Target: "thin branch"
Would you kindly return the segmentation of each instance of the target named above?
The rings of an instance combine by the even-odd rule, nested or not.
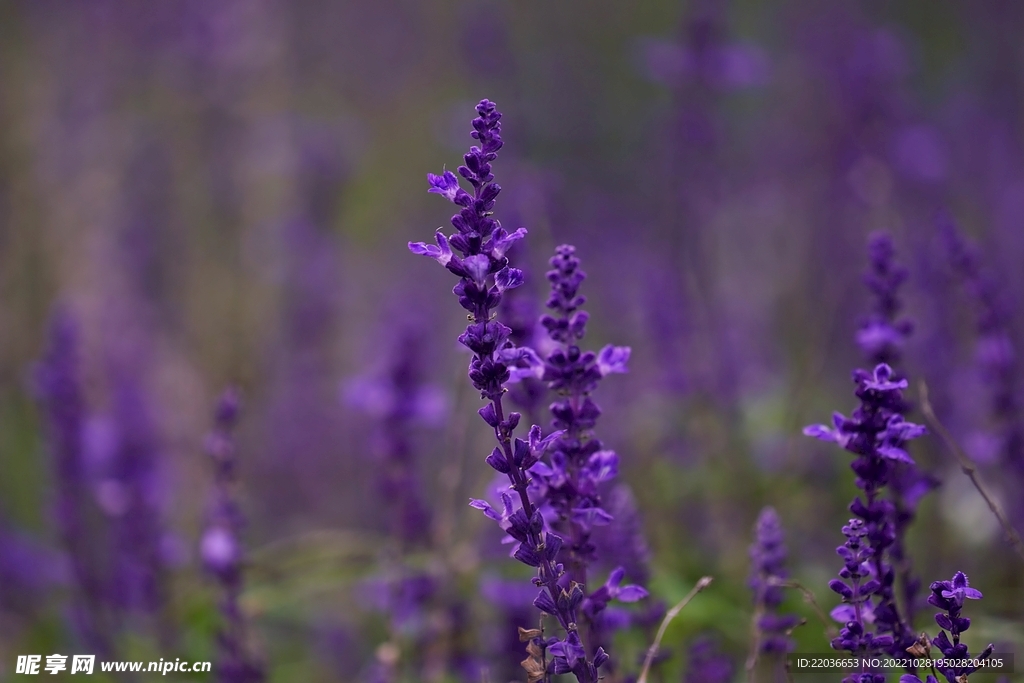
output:
[[[760,622],[764,614],[764,608],[763,599],[759,594],[758,601],[751,619],[751,639],[750,648],[745,666],[748,683],[754,683],[755,670],[760,653],[762,636]]]
[[[925,417],[958,460],[961,469],[968,477],[1001,525],[1010,544],[1020,557],[1024,560],[1024,544],[1020,536],[1007,517],[999,504],[982,483],[977,472],[977,467],[973,460],[966,454],[935,414],[929,401],[927,383],[920,381],[918,387],[920,408]]]
[[[653,643],[648,651],[637,683],[646,683],[649,670],[660,646],[661,641],[670,623],[694,597],[712,583],[712,577],[704,576],[699,580],[691,591],[678,603],[668,611],[662,621]]]

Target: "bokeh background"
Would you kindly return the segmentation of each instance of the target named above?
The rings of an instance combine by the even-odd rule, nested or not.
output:
[[[87,652],[72,609],[78,589],[56,521],[61,488],[33,369],[48,349],[48,323],[58,310],[78,322],[85,409],[81,471],[90,562],[108,579],[120,551],[118,491],[139,474],[115,469],[130,434],[142,475],[160,600],[118,603],[110,636],[120,659],[216,659],[219,584],[202,569],[198,546],[209,511],[214,472],[202,446],[220,390],[236,383],[244,396],[236,451],[248,562],[242,603],[253,651],[273,681],[479,681],[482,666],[495,683],[524,678],[513,629],[531,589],[486,519],[465,504],[489,487],[488,440],[455,338],[465,323],[443,271],[405,248],[446,224],[452,207],[426,191],[425,174],[460,164],[476,100],[490,97],[504,114],[497,217],[531,233],[511,257],[528,274],[514,309],[527,321],[543,309],[545,261],[557,244],[574,243],[589,275],[590,343],[632,346],[631,372],[602,383],[600,435],[623,458],[622,486],[612,493],[630,525],[636,568],[653,594],[617,642],[618,681],[635,672],[660,608],[681,598],[704,573],[716,580],[669,628],[657,681],[682,681],[693,643],[710,637],[741,680],[750,635],[749,546],[761,506],[774,505],[786,528],[791,575],[812,590],[826,612],[837,602],[825,584],[841,566],[834,552],[854,489],[846,453],[802,436],[801,427],[855,407],[849,372],[865,363],[853,338],[872,302],[862,281],[870,232],[888,230],[909,273],[904,312],[916,323],[903,357],[912,384],[926,380],[935,408],[1008,508],[1024,489],[1003,453],[1019,413],[993,410],[996,382],[983,364],[986,311],[996,310],[1009,351],[1001,379],[1015,397],[1024,255],[1024,5],[1014,0],[862,2],[844,0],[587,2],[236,0],[149,3],[0,1],[0,680],[11,680],[17,653]],[[915,442],[913,455],[942,485],[924,499],[908,543],[925,585],[963,569],[986,598],[969,604],[972,648],[995,640],[1005,652],[1024,645],[1022,572],[991,515],[938,438]],[[427,522],[412,539],[395,530],[396,497],[380,486],[396,429],[406,438]],[[973,245],[993,303],[956,272],[934,220],[939,209],[949,210]],[[809,619],[795,634],[802,652],[828,651],[814,611],[794,592],[786,606]],[[396,428],[396,396],[415,397]],[[918,627],[936,630],[926,609]]]

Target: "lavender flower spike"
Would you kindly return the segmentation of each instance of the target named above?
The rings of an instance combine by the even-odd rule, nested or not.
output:
[[[200,542],[200,554],[204,566],[217,580],[224,591],[220,607],[224,624],[218,636],[220,659],[217,666],[217,680],[223,683],[259,683],[265,679],[263,668],[247,653],[245,624],[239,603],[242,586],[243,552],[239,537],[244,521],[231,492],[236,478],[235,446],[232,433],[238,417],[240,403],[237,391],[229,388],[220,398],[215,413],[215,428],[206,439],[205,448],[214,465],[214,497],[207,527]]]
[[[48,427],[48,446],[54,460],[58,498],[56,516],[61,540],[68,554],[72,574],[78,593],[74,610],[76,625],[86,643],[98,650],[100,654],[109,656],[112,651],[109,635],[109,605],[95,567],[90,560],[90,543],[85,526],[85,505],[88,495],[82,440],[86,409],[80,382],[79,329],[75,319],[65,310],[57,309],[51,318],[49,332],[49,345],[44,358],[35,366],[34,389],[44,409]]]
[[[990,643],[979,655],[971,656],[966,645],[960,642],[960,635],[970,628],[971,620],[960,615],[966,599],[978,600],[982,598],[982,593],[969,585],[967,576],[958,570],[951,580],[933,582],[930,587],[931,593],[928,599],[928,603],[944,611],[935,615],[935,621],[942,630],[937,637],[932,640],[932,646],[938,649],[946,660],[960,661],[967,660],[984,660],[991,656],[994,647]],[[976,671],[978,667],[968,666],[966,667],[940,667],[939,672],[951,683],[962,680],[966,680],[968,675]]]
[[[960,642],[960,635],[970,627],[971,620],[960,615],[966,599],[982,599],[982,593],[969,585],[966,575],[958,570],[951,580],[933,582],[930,587],[931,592],[928,602],[944,611],[935,615],[935,620],[941,629],[940,634],[929,642],[924,634],[910,651],[913,655],[938,660],[944,664],[988,659],[994,650],[991,643],[978,655],[972,657],[966,645]],[[974,666],[941,666],[932,672],[939,673],[950,683],[961,683],[967,680],[968,676],[979,668]],[[938,683],[938,677],[929,674],[924,681],[914,675],[906,675],[900,678],[900,683]],[[931,648],[937,649],[941,654],[932,654]]]
[[[782,587],[772,584],[774,580],[784,579],[787,575],[784,566],[787,554],[781,523],[773,507],[765,507],[759,515],[755,529],[755,540],[750,549],[752,565],[749,584],[753,592],[756,611],[756,621],[755,626],[758,637],[757,649],[759,654],[784,653],[792,649],[793,641],[786,633],[800,621],[798,616],[780,614],[778,609],[783,600]]]
[[[874,295],[874,309],[862,324],[856,336],[857,343],[872,364],[886,363],[892,365],[900,360],[905,341],[914,327],[910,320],[896,318],[902,305],[897,292],[908,276],[908,270],[895,262],[895,252],[891,237],[885,233],[880,232],[872,235],[869,242],[870,266],[864,277],[864,282]]]
[[[883,363],[894,366],[901,360],[903,348],[914,326],[909,319],[898,317],[903,304],[898,291],[908,276],[908,270],[896,262],[893,241],[887,233],[875,232],[869,239],[869,267],[864,276],[864,282],[873,295],[873,310],[860,326],[856,339],[868,362],[873,366]],[[891,498],[895,509],[893,521],[894,538],[889,552],[902,590],[906,624],[913,624],[921,582],[912,569],[911,562],[905,551],[905,536],[916,515],[917,507],[922,497],[938,486],[938,481],[910,462],[893,465],[890,480]],[[908,628],[902,641],[896,643],[896,649],[904,649],[912,644],[912,632]],[[912,407],[904,400],[895,411],[905,416]],[[896,367],[895,377],[902,379],[900,372]],[[889,592],[891,587],[883,587],[883,593]]]
[[[511,329],[491,318],[505,291],[523,283],[522,271],[509,267],[505,253],[512,243],[527,234],[523,227],[509,235],[491,214],[501,186],[494,182],[490,167],[503,143],[500,136],[500,114],[493,103],[485,99],[477,105],[472,137],[480,142],[470,148],[457,172],[473,187],[473,195],[463,190],[453,172],[428,176],[431,192],[442,195],[461,209],[450,221],[456,230],[449,238],[440,232],[436,235],[437,246],[410,242],[410,251],[435,259],[460,279],[453,291],[462,307],[469,312],[470,324],[458,340],[473,353],[469,369],[470,381],[488,403],[478,413],[493,430],[498,445],[485,461],[495,470],[507,476],[518,499],[518,508],[510,496],[505,499],[506,514],[502,515],[480,500],[472,503],[494,518],[518,544],[514,558],[538,571],[533,583],[542,588],[533,605],[556,618],[565,636],[545,638],[542,633],[528,632],[528,657],[523,664],[531,683],[550,680],[550,675],[572,673],[580,683],[596,683],[599,669],[609,658],[600,647],[591,659],[579,636],[577,615],[585,593],[580,585],[572,581],[561,583],[566,569],[557,561],[563,538],[545,530],[544,518],[529,494],[529,470],[550,447],[553,435],[544,438],[538,425],[531,428],[528,441],[513,436],[522,416],[515,412],[506,413],[502,401],[513,367],[537,366],[537,355],[530,349],[515,347],[509,339]]]
[[[582,585],[586,585],[586,570],[596,557],[596,549],[590,538],[594,525],[607,525],[612,517],[603,507],[598,490],[600,485],[615,478],[618,471],[618,455],[613,451],[604,449],[602,442],[592,433],[601,410],[590,396],[604,375],[614,372],[625,372],[630,348],[607,346],[598,354],[582,351],[577,344],[585,336],[588,314],[578,309],[586,300],[577,292],[586,275],[580,268],[574,246],[561,245],[550,260],[552,270],[546,274],[552,289],[547,305],[556,315],[544,315],[540,321],[556,345],[545,361],[542,379],[561,397],[550,406],[554,427],[561,431],[552,444],[551,466],[538,462],[532,470],[539,494],[554,511],[556,527],[572,540],[563,549],[560,558],[566,565],[573,580]]]
[[[856,456],[851,465],[856,476],[855,483],[864,493],[864,499],[858,496],[848,507],[856,518],[843,530],[848,542],[837,550],[847,564],[839,575],[844,580],[832,580],[830,588],[842,596],[845,605],[833,612],[833,616],[847,624],[842,635],[832,643],[833,648],[868,653],[882,648],[893,655],[901,654],[907,643],[913,641],[912,629],[898,611],[893,589],[895,573],[891,563],[890,549],[895,539],[895,506],[881,495],[890,482],[895,464],[914,464],[904,449],[905,442],[925,434],[924,427],[905,421],[899,411],[903,405],[902,389],[906,388],[907,380],[897,377],[887,364],[878,364],[872,373],[857,369],[852,375],[861,404],[849,419],[837,412],[833,417],[833,427],[815,424],[804,429],[804,434],[823,440],[835,442]],[[866,627],[872,620],[878,636],[872,637]]]

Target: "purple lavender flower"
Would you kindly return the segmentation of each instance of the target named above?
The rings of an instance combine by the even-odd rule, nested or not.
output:
[[[870,542],[864,520],[852,519],[842,530],[847,539],[844,545],[837,548],[837,553],[844,559],[844,566],[839,573],[840,579],[831,580],[828,587],[841,596],[844,604],[833,611],[832,616],[845,623],[838,636],[830,643],[834,649],[848,651],[856,655],[873,654],[892,645],[893,637],[886,635],[876,635],[866,630],[866,625],[872,621],[873,612],[870,597],[877,592],[880,584],[873,576],[871,561],[875,554]]]
[[[552,443],[550,461],[537,462],[530,471],[533,476],[531,491],[549,515],[545,521],[570,542],[562,546],[559,560],[567,567],[570,579],[586,591],[588,567],[598,558],[597,547],[591,538],[595,527],[608,525],[614,519],[604,507],[600,491],[618,474],[618,455],[604,447],[593,431],[601,410],[590,396],[607,374],[625,372],[631,349],[607,345],[600,352],[582,351],[578,344],[585,337],[588,314],[579,308],[586,302],[578,290],[586,276],[572,246],[561,245],[549,262],[553,269],[546,274],[552,289],[546,305],[555,315],[543,315],[540,321],[554,345],[545,361],[541,378],[560,398],[550,405],[554,428],[559,430]],[[612,570],[605,584],[590,593],[583,602],[592,646],[605,644],[611,641],[613,621],[603,617],[610,601],[635,602],[647,596],[647,591],[639,585],[620,585],[625,575],[624,567],[620,566]]]
[[[461,279],[453,290],[463,308],[469,312],[470,324],[458,340],[472,352],[469,371],[470,381],[488,403],[478,413],[494,431],[498,445],[485,460],[493,469],[508,476],[520,506],[515,507],[510,496],[505,497],[506,514],[499,513],[484,501],[471,501],[493,519],[519,544],[513,556],[524,564],[538,569],[534,584],[543,588],[533,603],[542,611],[555,617],[566,635],[562,638],[531,637],[525,667],[532,682],[547,678],[551,674],[571,673],[582,683],[595,683],[598,669],[609,657],[600,647],[591,658],[579,637],[577,613],[585,596],[582,586],[568,578],[558,556],[564,539],[545,530],[544,519],[529,495],[529,471],[550,446],[557,434],[544,438],[539,426],[532,426],[527,441],[513,436],[522,416],[512,411],[506,417],[502,401],[513,367],[537,366],[538,358],[531,349],[515,347],[509,339],[511,329],[491,318],[505,291],[523,284],[523,272],[509,266],[505,253],[512,244],[526,235],[525,227],[508,234],[493,216],[493,208],[501,187],[492,180],[491,165],[503,143],[500,136],[500,114],[493,103],[485,99],[477,105],[472,135],[481,144],[470,148],[457,172],[473,186],[473,195],[462,189],[455,174],[447,170],[441,175],[428,174],[429,191],[441,195],[461,208],[451,221],[456,232],[448,238],[439,230],[435,237],[436,245],[409,243],[411,252],[431,257]]]
[[[220,607],[223,620],[222,628],[218,635],[219,661],[217,665],[217,680],[223,683],[257,683],[265,679],[263,668],[247,651],[245,622],[239,604],[242,588],[243,550],[239,537],[245,520],[234,499],[232,489],[236,480],[236,464],[233,431],[238,419],[240,404],[238,391],[230,387],[220,397],[215,412],[215,427],[206,439],[205,448],[214,465],[214,494],[206,528],[200,542],[200,556],[206,570],[216,578],[223,591]]]
[[[35,369],[35,390],[44,408],[47,421],[49,447],[55,467],[58,498],[56,514],[59,532],[70,561],[72,576],[77,588],[77,603],[74,607],[74,620],[85,642],[107,656],[111,653],[109,603],[96,567],[92,560],[86,526],[88,493],[83,456],[83,429],[86,411],[80,383],[79,328],[75,318],[66,310],[58,308],[50,320],[48,350]]]
[[[56,588],[66,588],[68,578],[64,558],[59,552],[45,546],[30,535],[11,527],[0,511],[0,584],[6,588],[0,595],[0,611],[19,612],[29,614],[40,607],[41,600]]]
[[[869,244],[870,266],[864,277],[865,283],[874,296],[874,307],[871,313],[862,323],[856,337],[857,342],[872,366],[882,363],[893,365],[901,359],[903,346],[913,327],[911,320],[898,318],[901,302],[897,292],[908,276],[908,270],[895,262],[895,252],[891,238],[888,234],[879,232],[872,235]]]
[[[904,404],[901,390],[907,387],[907,380],[897,378],[887,364],[878,364],[872,373],[857,369],[852,375],[861,404],[850,418],[835,412],[832,427],[814,425],[804,428],[804,434],[836,443],[857,456],[850,465],[856,476],[855,483],[864,493],[864,499],[858,496],[850,505],[850,511],[863,523],[844,527],[848,543],[837,550],[847,563],[840,575],[844,580],[833,580],[829,585],[852,609],[840,609],[840,620],[848,623],[843,634],[833,642],[833,648],[867,652],[874,648],[892,648],[894,653],[907,641],[913,642],[912,630],[898,611],[893,590],[895,575],[889,551],[895,540],[895,505],[881,497],[886,486],[890,485],[894,464],[914,464],[904,448],[906,442],[925,433],[924,427],[905,421],[899,411]],[[866,626],[872,620],[878,633],[890,635],[872,637]],[[863,587],[859,581],[869,576]],[[866,575],[860,565],[869,569]]]
[[[989,644],[980,654],[972,657],[966,645],[960,642],[960,635],[971,627],[971,619],[961,616],[965,599],[977,600],[982,598],[982,593],[975,588],[971,587],[965,574],[958,570],[951,580],[933,582],[930,587],[931,593],[928,599],[928,603],[944,611],[935,615],[935,620],[941,630],[938,636],[932,640],[932,646],[938,649],[946,660],[987,659],[993,653],[993,645]],[[959,680],[966,680],[967,676],[975,671],[978,667],[968,666],[966,667],[938,667],[939,672],[943,674],[949,683],[955,683]]]
[[[509,339],[515,346],[534,348],[539,340],[538,336],[544,333],[538,321],[539,316],[535,299],[527,286],[510,291],[503,295],[498,314],[508,325],[511,330]],[[509,397],[530,421],[539,420],[539,412],[547,396],[547,388],[534,371],[513,371],[513,383],[509,388]]]
[[[757,617],[758,649],[761,654],[784,653],[792,649],[793,641],[786,633],[799,622],[798,616],[779,614],[779,608],[784,599],[782,586],[772,585],[772,581],[786,578],[787,573],[784,567],[787,555],[781,523],[775,510],[771,507],[765,507],[760,513],[755,528],[755,540],[750,549],[750,556],[752,564],[749,585],[754,593],[754,600]]]
[[[1024,481],[1024,415],[1018,397],[1019,366],[1011,334],[1012,307],[998,283],[983,270],[976,247],[965,242],[949,214],[940,212],[937,222],[949,253],[950,262],[974,300],[978,314],[976,352],[979,369],[985,384],[991,388],[991,414],[1002,460],[1018,488]],[[1024,520],[1024,497],[1012,495],[1013,507],[1011,511],[1015,519]]]
[[[901,360],[903,347],[913,328],[912,322],[906,318],[898,318],[902,305],[898,290],[908,277],[907,269],[895,261],[895,250],[890,236],[883,232],[873,233],[869,241],[869,268],[864,277],[865,283],[874,296],[874,306],[870,314],[862,323],[856,339],[870,365],[884,364],[894,365]],[[904,598],[906,624],[912,624],[921,580],[913,573],[910,560],[905,551],[905,534],[916,516],[916,509],[921,497],[938,485],[938,481],[918,468],[916,464],[901,463],[893,465],[890,479],[894,516],[893,523],[894,539],[889,551],[898,574]],[[902,650],[912,643],[909,629],[904,640],[895,644]],[[912,407],[904,400],[896,411],[905,416]],[[888,586],[881,591],[883,595],[892,590]],[[897,370],[896,378],[903,378]]]
[[[948,683],[961,683],[979,667],[971,666],[945,666],[953,660],[984,660],[989,658],[993,651],[993,645],[989,644],[979,655],[972,657],[966,645],[960,642],[960,635],[970,627],[971,620],[960,615],[966,599],[982,599],[982,593],[976,589],[971,587],[965,574],[958,570],[951,580],[933,582],[930,587],[931,592],[928,602],[944,611],[935,615],[935,620],[942,630],[937,637],[928,642],[926,635],[922,634],[921,638],[911,651],[920,656],[930,657],[943,663],[943,666],[933,667],[933,673],[941,673]],[[913,675],[905,675],[900,679],[900,683],[938,683],[938,678],[934,675],[928,675],[924,681]],[[930,653],[933,647],[939,650],[941,656]]]
[[[539,461],[532,470],[538,495],[549,505],[555,516],[554,527],[571,541],[562,548],[560,560],[566,565],[573,580],[585,587],[587,567],[596,559],[596,548],[590,539],[594,526],[608,524],[612,517],[602,506],[599,487],[614,478],[618,471],[618,456],[614,451],[606,450],[593,431],[601,410],[590,396],[603,376],[615,372],[625,372],[630,352],[629,348],[608,345],[598,353],[581,351],[578,345],[585,335],[588,313],[579,309],[586,299],[577,292],[586,275],[580,268],[573,246],[562,245],[550,260],[553,269],[546,274],[552,288],[547,305],[556,315],[544,315],[540,321],[556,345],[545,360],[542,378],[561,397],[550,406],[554,426],[559,432],[552,442],[550,465]]]
[[[347,400],[375,418],[375,454],[377,458],[378,488],[387,505],[390,532],[406,548],[422,546],[429,540],[432,514],[426,503],[417,466],[416,450],[413,439],[416,423],[429,421],[443,409],[443,399],[437,391],[423,382],[419,349],[417,344],[418,330],[408,328],[397,333],[394,347],[389,355],[390,366],[384,379],[360,378],[348,385]]]
[[[733,661],[721,652],[715,639],[708,636],[702,636],[695,639],[689,649],[689,659],[684,680],[685,683],[728,683],[732,681],[735,668]]]
[[[110,464],[110,472],[99,488],[99,502],[111,521],[116,561],[109,588],[112,597],[122,608],[158,616],[166,602],[165,569],[165,535],[159,500],[161,483],[159,469],[160,444],[149,403],[131,363],[114,368],[114,418],[117,439]]]
[[[596,528],[594,532],[594,543],[600,548],[599,561],[605,568],[623,567],[628,578],[642,586],[647,584],[650,576],[650,566],[651,553],[644,531],[642,516],[638,508],[636,499],[629,485],[620,482],[614,486],[604,498],[604,507],[613,518],[608,525]]]

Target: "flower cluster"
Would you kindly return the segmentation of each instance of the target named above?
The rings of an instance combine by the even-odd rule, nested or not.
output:
[[[857,638],[850,641],[862,645],[867,623],[874,621],[876,634],[890,634],[890,643],[875,642],[874,647],[891,646],[893,652],[900,652],[913,641],[912,630],[898,610],[894,592],[895,576],[889,551],[895,540],[895,505],[880,496],[890,482],[894,468],[898,464],[914,464],[904,449],[905,442],[924,434],[925,428],[906,421],[900,411],[903,404],[902,392],[908,380],[896,378],[892,369],[887,364],[879,364],[871,373],[861,370],[853,372],[853,379],[857,386],[856,395],[861,404],[849,418],[835,412],[832,427],[814,425],[804,428],[805,435],[836,443],[856,456],[851,465],[856,476],[855,483],[864,493],[863,499],[859,496],[850,504],[850,510],[864,525],[846,527],[864,540],[855,541],[847,532],[847,544],[837,551],[846,559],[852,552],[868,552],[866,568],[872,579],[870,595],[842,581],[835,581],[830,585],[850,604],[857,600],[865,608],[853,610],[853,625],[846,625]],[[851,613],[846,604],[833,614],[841,621],[850,622]],[[844,572],[864,571],[846,566]],[[844,641],[840,641],[841,649],[848,649]]]
[[[593,431],[601,411],[590,395],[605,375],[625,372],[630,350],[626,347],[605,346],[599,353],[581,350],[578,345],[585,335],[588,313],[579,309],[586,299],[577,292],[586,275],[579,267],[574,247],[562,244],[550,260],[552,268],[547,274],[552,290],[546,306],[556,315],[544,315],[540,321],[555,344],[544,363],[542,379],[559,397],[550,407],[554,427],[559,431],[552,441],[550,463],[538,462],[531,470],[537,495],[551,512],[549,521],[571,541],[562,547],[560,559],[568,568],[571,579],[585,586],[587,568],[596,558],[596,547],[590,539],[595,526],[608,524],[613,518],[602,506],[599,487],[615,478],[618,472],[618,456],[614,451],[606,450]],[[592,609],[600,602],[591,601]]]
[[[833,611],[833,616],[845,622],[840,634],[831,644],[834,649],[848,651],[856,655],[864,655],[890,648],[894,639],[888,635],[876,635],[865,630],[865,625],[871,621],[869,617],[871,610],[870,597],[877,592],[880,586],[879,581],[873,578],[873,571],[870,563],[874,553],[867,536],[864,520],[852,519],[842,530],[847,539],[844,545],[837,548],[837,552],[843,559],[844,565],[839,573],[840,579],[833,579],[829,584],[830,589],[839,594],[845,604]]]
[[[214,493],[206,529],[200,541],[200,555],[204,566],[217,580],[223,590],[220,607],[224,623],[218,637],[220,660],[218,664],[218,680],[224,683],[258,683],[265,678],[262,666],[249,655],[246,647],[245,624],[239,603],[242,587],[243,552],[239,536],[245,521],[234,499],[232,488],[236,479],[235,445],[232,433],[236,424],[240,406],[237,390],[228,389],[221,396],[215,409],[215,428],[207,437],[204,447],[214,466]]]
[[[935,582],[930,585],[931,594],[928,599],[928,603],[944,611],[935,615],[935,621],[942,630],[937,637],[932,640],[932,646],[941,651],[945,660],[958,660],[971,659],[967,646],[959,641],[961,634],[970,628],[971,620],[960,615],[966,599],[982,599],[982,592],[971,587],[965,574],[958,571],[951,580]],[[941,673],[950,681],[954,681],[975,671],[976,667],[940,668]],[[993,647],[990,643],[975,659],[985,660],[993,653]]]
[[[774,583],[788,576],[784,567],[787,555],[781,523],[775,510],[771,507],[765,507],[760,513],[755,528],[755,540],[750,549],[750,557],[752,565],[749,585],[753,592],[757,620],[755,625],[758,636],[758,651],[763,654],[788,652],[793,646],[793,641],[786,633],[800,621],[796,615],[780,614],[778,609],[783,601],[783,588]]]
[[[944,611],[935,615],[935,620],[941,630],[938,636],[932,639],[930,645],[925,637],[911,650],[916,653],[930,658],[932,646],[942,654],[933,657],[942,662],[959,662],[988,659],[993,651],[993,645],[989,644],[979,655],[972,657],[966,645],[960,642],[960,635],[970,628],[971,620],[961,615],[965,599],[982,599],[982,593],[975,588],[970,587],[967,576],[958,570],[951,580],[936,581],[931,584],[928,603]],[[968,675],[977,670],[977,666],[941,666],[936,669],[950,683],[959,683],[967,680]],[[906,675],[900,678],[900,683],[938,683],[938,678],[929,674],[924,682],[916,676]]]
[[[863,280],[873,295],[874,307],[860,327],[855,339],[872,367],[882,363],[894,366],[901,360],[903,347],[914,326],[908,318],[899,318],[902,303],[898,291],[908,276],[908,270],[895,261],[895,250],[891,237],[885,232],[876,232],[869,239],[869,266]],[[904,462],[893,466],[889,483],[894,510],[893,523],[894,539],[889,551],[902,589],[906,623],[912,623],[921,585],[920,579],[915,575],[905,549],[906,532],[916,516],[917,507],[922,497],[938,485],[938,480],[922,471],[916,464]],[[904,416],[910,411],[911,405],[905,399],[895,409]],[[895,378],[903,379],[899,369],[894,369]]]
[[[372,418],[372,450],[376,461],[377,485],[380,493],[388,502],[388,523],[391,534],[406,549],[423,546],[430,537],[431,513],[426,502],[418,467],[414,437],[417,424],[431,422],[442,414],[445,406],[442,395],[433,387],[423,381],[421,356],[418,346],[419,329],[411,327],[397,331],[391,329],[388,334],[394,337],[394,346],[388,355],[389,363],[384,377],[357,377],[346,385],[345,396],[347,403]]]
[[[543,612],[556,618],[565,635],[561,638],[530,632],[526,635],[528,657],[523,663],[531,682],[549,679],[550,675],[571,673],[582,683],[595,683],[598,670],[609,658],[601,647],[590,657],[578,631],[578,615],[585,596],[583,586],[569,578],[559,557],[563,538],[545,529],[545,520],[529,493],[530,470],[547,450],[558,433],[543,437],[540,427],[531,427],[527,441],[514,436],[522,415],[505,411],[502,400],[513,370],[528,370],[539,363],[535,351],[515,347],[510,340],[511,329],[490,317],[505,291],[523,284],[523,271],[509,267],[505,253],[513,243],[527,234],[523,227],[509,235],[491,214],[501,186],[494,182],[490,167],[502,145],[499,113],[493,103],[485,99],[477,105],[472,135],[480,144],[472,146],[457,171],[473,187],[473,195],[461,188],[456,174],[446,170],[441,176],[429,174],[430,192],[441,195],[461,208],[450,220],[456,232],[448,238],[440,230],[435,237],[436,245],[409,243],[410,251],[435,259],[460,279],[453,291],[462,307],[469,312],[470,324],[458,340],[473,353],[469,369],[469,379],[487,403],[478,413],[493,430],[498,445],[485,460],[493,469],[506,476],[518,498],[518,507],[510,494],[503,494],[501,513],[480,499],[470,502],[496,521],[518,545],[513,557],[538,571],[534,581],[541,590],[533,604]]]
[[[856,335],[856,341],[871,364],[886,363],[892,365],[900,360],[904,344],[913,327],[910,319],[898,319],[901,303],[897,292],[908,276],[908,270],[895,262],[895,250],[891,238],[888,234],[880,232],[873,234],[869,242],[869,269],[864,277],[864,282],[874,295],[874,308],[862,323]]]
[[[80,338],[78,323],[66,310],[58,309],[51,318],[49,330],[49,346],[43,359],[35,367],[34,388],[44,408],[49,435],[49,446],[54,463],[58,496],[56,513],[59,532],[69,560],[72,577],[79,591],[80,601],[74,608],[74,620],[85,641],[104,655],[109,655],[112,649],[107,622],[107,596],[96,568],[90,560],[85,511],[88,491],[83,453],[83,438],[86,410],[80,380],[79,356]]]
[[[709,636],[700,636],[693,641],[689,649],[689,659],[684,683],[728,683],[734,679],[734,665],[730,658],[721,652],[715,639]]]
[[[993,430],[998,439],[1000,455],[1016,486],[1024,482],[1024,413],[1018,396],[1019,364],[1012,334],[1013,302],[1007,300],[1006,293],[996,280],[984,271],[975,246],[965,242],[949,214],[941,213],[936,221],[945,242],[951,264],[973,299],[977,317],[976,357],[980,372],[985,384],[991,391],[990,401]],[[1017,521],[1024,521],[1024,503],[1020,502],[1021,496],[1013,495],[1011,512]]]

